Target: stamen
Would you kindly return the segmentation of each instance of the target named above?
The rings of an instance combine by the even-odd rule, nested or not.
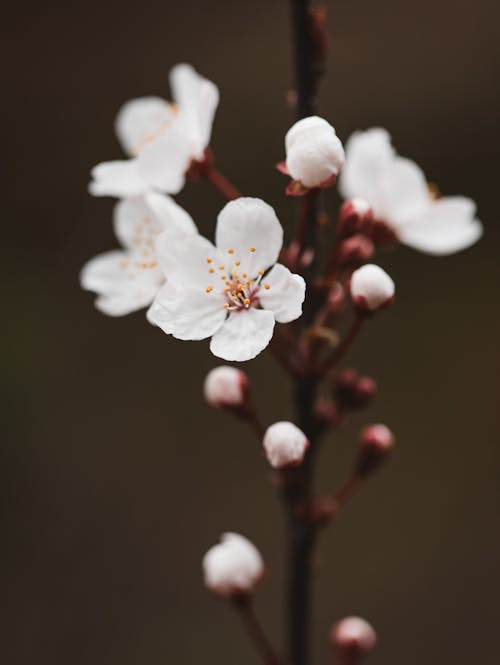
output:
[[[213,290],[213,286],[211,285],[210,285],[206,287],[205,292],[208,293],[209,293]]]
[[[262,276],[264,274],[264,270],[260,269],[258,270],[258,274]]]
[[[234,253],[234,249],[230,248],[227,250],[229,254],[233,254]]]
[[[264,284],[264,288],[267,290],[271,289],[270,288],[270,284],[269,283],[265,283],[267,284]]]
[[[249,298],[245,298],[243,301],[244,304],[248,306],[250,304],[250,300]]]
[[[253,246],[252,246],[248,249],[250,249],[250,252],[255,252],[256,250],[257,249]]]
[[[225,266],[222,264],[220,265],[219,266],[219,270],[224,270]]]
[[[209,271],[209,273],[213,274],[215,271],[215,269],[214,268],[210,268]]]
[[[212,263],[212,258],[207,258],[206,261],[208,264]]]
[[[240,260],[236,260],[235,263],[236,266],[239,266],[241,262]]]

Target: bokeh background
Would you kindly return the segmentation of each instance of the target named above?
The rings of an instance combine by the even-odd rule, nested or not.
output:
[[[2,566],[2,661],[11,665],[162,665],[166,663],[258,663],[232,611],[204,591],[200,569],[201,554],[226,530],[240,531],[259,545],[272,571],[257,595],[257,608],[276,641],[282,636],[282,513],[255,441],[243,425],[204,406],[200,389],[205,372],[216,363],[205,343],[178,343],[147,324],[142,313],[122,319],[108,319],[93,308],[91,295],[79,290],[78,271],[88,257],[116,246],[110,223],[113,201],[91,198],[86,191],[89,170],[97,161],[121,157],[112,129],[114,113],[127,98],[148,94],[168,95],[167,72],[175,62],[189,61],[221,87],[221,102],[212,138],[219,165],[245,193],[261,196],[275,206],[286,228],[294,221],[294,203],[283,196],[284,179],[272,167],[283,155],[283,136],[292,119],[284,100],[292,82],[287,1],[112,1],[27,2],[8,5],[2,26],[4,206],[2,403],[7,425],[1,446]],[[475,248],[440,260],[406,249],[379,258],[398,283],[398,304],[371,324],[350,358],[362,371],[376,375],[381,390],[375,404],[327,442],[321,456],[319,488],[332,491],[347,475],[357,429],[366,422],[387,421],[398,435],[398,452],[321,538],[316,583],[315,664],[330,662],[325,635],[331,622],[351,612],[367,617],[379,631],[380,644],[370,661],[373,665],[437,663],[460,665],[497,665],[500,651],[498,617],[500,534],[498,379],[498,226],[499,4],[490,0],[422,0],[418,2],[333,0],[329,3],[331,44],[328,75],[323,84],[321,109],[345,140],[354,129],[378,125],[389,127],[400,153],[413,157],[445,194],[464,193],[477,200],[487,234]],[[265,421],[289,417],[287,381],[266,353],[247,367]],[[209,235],[223,200],[206,184],[188,186],[179,198]]]

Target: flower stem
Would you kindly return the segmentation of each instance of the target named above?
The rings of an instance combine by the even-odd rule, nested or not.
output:
[[[357,314],[350,327],[346,335],[337,347],[323,365],[319,373],[322,379],[326,378],[329,373],[346,353],[350,348],[363,324],[367,317],[360,314]]]
[[[212,165],[206,170],[206,177],[223,195],[223,196],[229,200],[233,200],[241,197],[242,195],[236,187],[217,169]]]
[[[284,662],[277,652],[264,631],[255,614],[251,600],[247,598],[234,600],[234,605],[238,611],[244,626],[251,640],[263,658],[264,665],[284,665]]]

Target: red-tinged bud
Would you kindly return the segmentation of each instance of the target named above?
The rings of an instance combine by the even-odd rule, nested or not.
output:
[[[373,222],[373,210],[369,204],[363,199],[359,198],[354,198],[346,201],[341,207],[339,215],[338,232],[341,237],[344,237],[359,233],[364,234],[369,234],[371,230]]]
[[[334,426],[338,424],[340,417],[338,409],[333,401],[326,397],[319,397],[314,406],[314,414],[318,422],[325,427]]]
[[[204,381],[203,391],[205,399],[209,405],[218,408],[227,409],[238,411],[245,407],[248,397],[248,392],[249,384],[247,375],[242,371],[233,367],[227,366],[219,366],[209,371]]]
[[[382,424],[376,424],[365,427],[362,431],[360,437],[358,456],[355,467],[355,475],[360,476],[372,472],[382,462],[386,459],[391,452],[395,444],[395,439],[394,435],[389,428]]]
[[[330,642],[337,652],[339,656],[339,661],[341,665],[356,665],[361,662],[364,656],[372,651],[376,645],[377,639],[375,631],[371,625],[363,619],[358,617],[347,617],[333,625],[330,631]]]
[[[382,269],[378,266],[373,264],[366,264],[354,271],[351,278],[350,287],[351,296],[356,309],[363,314],[372,314],[378,310],[386,307],[392,303],[394,299],[395,289],[395,284],[389,275]]]
[[[338,259],[341,265],[350,265],[356,267],[368,262],[373,256],[375,252],[375,246],[372,240],[368,237],[358,233],[347,238],[340,243],[338,251]]]
[[[372,399],[376,391],[376,383],[371,377],[365,376],[359,377],[355,371],[351,369],[347,369],[340,373],[335,383],[334,391],[337,401],[342,407],[350,409],[357,409],[366,406]]]

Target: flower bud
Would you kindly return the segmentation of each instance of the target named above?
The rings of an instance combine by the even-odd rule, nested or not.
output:
[[[375,250],[375,246],[372,240],[366,236],[361,234],[356,234],[347,238],[340,243],[338,253],[339,262],[343,265],[362,265],[373,257]]]
[[[352,409],[361,408],[368,404],[373,397],[376,391],[376,383],[371,377],[365,376],[359,377],[355,371],[351,369],[347,369],[340,373],[335,383],[334,390],[337,401],[342,407]]]
[[[245,402],[248,390],[248,379],[246,374],[242,371],[233,367],[227,366],[219,366],[209,371],[204,382],[203,391],[205,399],[209,405],[218,408],[231,408],[235,409],[241,407]]]
[[[226,533],[221,536],[221,542],[209,549],[203,558],[202,563],[205,585],[216,594],[225,598],[235,598],[252,594],[257,584],[262,578],[265,568],[263,560],[257,548],[246,538],[236,533]]]
[[[309,445],[309,441],[303,432],[291,422],[282,421],[272,424],[266,431],[263,440],[263,446],[268,460],[273,468],[280,468],[297,465],[301,463]]]
[[[292,179],[307,188],[322,187],[332,184],[344,164],[345,158],[344,150],[341,142],[337,136],[334,128],[325,120],[316,115],[300,120],[292,126],[285,136],[286,158],[286,168]]]
[[[359,311],[366,313],[375,311],[388,305],[393,301],[395,292],[395,284],[389,275],[382,269],[378,266],[373,264],[367,264],[358,269],[352,274],[350,286],[351,297]]]
[[[395,441],[394,435],[389,428],[382,424],[376,424],[365,427],[362,431],[360,437],[360,446],[355,468],[355,475],[364,475],[374,470],[382,461],[386,459],[394,447]]]
[[[351,663],[357,663],[362,656],[372,651],[376,644],[377,639],[376,634],[373,628],[368,622],[361,618],[357,617],[347,617],[333,625],[330,632],[330,639],[332,644],[338,651],[341,657],[341,663],[347,665]]]
[[[339,216],[338,233],[342,236],[347,236],[358,233],[365,234],[371,230],[373,222],[373,210],[369,204],[363,198],[354,198],[344,202],[340,209]]]

